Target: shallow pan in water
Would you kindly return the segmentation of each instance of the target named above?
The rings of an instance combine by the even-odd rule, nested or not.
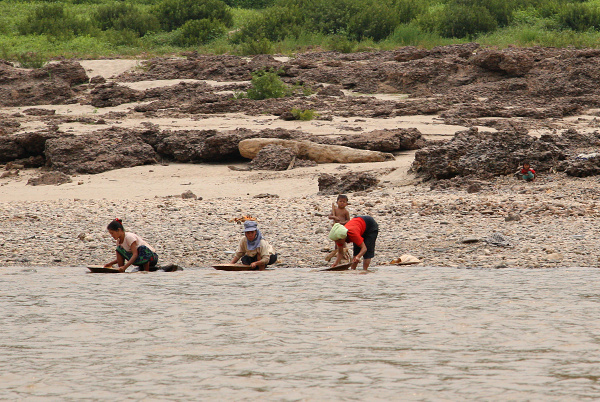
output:
[[[86,267],[93,273],[121,273],[118,269],[112,268],[107,268],[101,265],[90,265]]]
[[[341,264],[334,267],[331,267],[319,270],[320,272],[327,271],[341,271],[348,270],[352,264],[353,263],[347,263],[345,264]]]

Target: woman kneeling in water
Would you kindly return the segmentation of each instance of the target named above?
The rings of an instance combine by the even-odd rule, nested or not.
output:
[[[275,263],[277,259],[277,255],[272,247],[262,236],[255,221],[244,221],[244,232],[245,236],[241,240],[238,249],[231,262],[231,264],[235,264],[240,258],[243,265],[250,265],[253,269],[264,270],[267,266]]]
[[[123,272],[131,265],[137,266],[139,270],[149,271],[150,269],[154,270],[158,261],[158,256],[153,248],[135,233],[125,232],[122,223],[121,219],[114,219],[107,227],[108,232],[116,241],[116,259],[106,264],[105,267],[109,268],[116,264],[118,265],[119,271]]]

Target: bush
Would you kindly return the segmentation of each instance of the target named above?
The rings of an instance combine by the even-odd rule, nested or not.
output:
[[[515,0],[454,0],[449,4],[452,9],[456,6],[461,6],[471,8],[485,8],[491,17],[496,21],[499,26],[507,26],[512,19],[512,14],[516,7]]]
[[[137,32],[132,31],[127,29],[119,30],[110,29],[102,32],[99,36],[107,42],[113,45],[120,46],[136,46],[140,45],[140,38]]]
[[[291,88],[281,80],[276,72],[261,70],[252,74],[251,87],[246,94],[249,99],[258,100],[273,98],[279,98],[291,95]]]
[[[402,24],[397,26],[393,33],[388,37],[388,41],[395,43],[402,46],[406,46],[415,45],[419,43],[421,38],[425,35],[427,35],[430,33],[424,32],[415,24]]]
[[[364,11],[367,7],[355,0],[315,0],[311,1],[295,0],[298,4],[301,14],[306,16],[305,29],[315,32],[320,32],[326,34],[346,34],[347,32],[349,23],[352,17]]]
[[[158,19],[154,15],[141,12],[139,8],[129,3],[115,3],[100,5],[93,14],[92,19],[99,28],[103,30],[115,29],[116,30],[129,30],[135,32],[140,36],[144,36],[147,32],[156,32],[161,28]]]
[[[227,5],[231,7],[251,9],[262,9],[273,5],[274,0],[223,0]]]
[[[89,23],[76,17],[65,11],[63,4],[55,3],[43,4],[37,7],[27,14],[24,20],[17,23],[17,29],[20,35],[36,34],[41,35],[48,35],[58,37],[69,37],[75,35],[85,34],[91,31],[91,27]]]
[[[241,43],[238,49],[238,54],[243,55],[250,55],[269,54],[273,54],[273,45],[271,41],[265,38],[260,38],[262,39],[251,40]]]
[[[369,38],[375,41],[383,40],[391,34],[399,22],[399,18],[392,7],[384,2],[375,2],[366,6],[351,17],[348,22],[347,29],[348,34],[352,39],[361,40],[365,38]]]
[[[290,111],[295,120],[299,120],[306,121],[312,120],[318,116],[318,115],[315,111],[310,109],[302,110],[295,108],[294,108]]]
[[[422,16],[418,19],[420,26],[429,31],[434,32],[443,37],[450,38],[462,38],[466,37],[470,38],[477,34],[489,32],[497,29],[498,25],[496,21],[485,7],[478,6],[468,7],[467,5],[455,5],[436,8],[431,12]]]
[[[226,27],[221,23],[217,21],[206,19],[200,20],[192,20],[188,21],[181,27],[175,33],[173,44],[179,46],[195,46],[205,44],[225,34],[226,32]]]
[[[350,53],[355,49],[356,43],[349,40],[346,36],[337,34],[339,35],[332,35],[327,42],[327,45],[329,49],[343,53]]]
[[[23,53],[19,53],[15,55],[15,58],[22,68],[40,68],[44,66],[48,62],[48,58],[42,54],[37,52],[25,52]]]
[[[182,26],[188,21],[205,19],[218,21],[226,27],[231,27],[233,24],[233,15],[228,7],[223,1],[217,0],[162,0],[154,10],[161,24],[165,30],[172,31]]]
[[[569,4],[565,4],[560,10],[557,15],[559,24],[565,28],[580,32],[586,31],[591,29],[596,30],[600,29],[600,11],[597,6],[587,3],[573,3]]]
[[[302,15],[296,8],[290,7],[273,7],[266,10],[258,16],[252,19],[233,36],[232,41],[236,43],[255,41],[266,39],[273,42],[282,40],[290,36],[298,36],[302,31],[302,26],[304,22]]]
[[[398,0],[396,3],[395,13],[399,23],[407,24],[414,20],[417,16],[423,13],[427,10],[427,2],[420,0]]]

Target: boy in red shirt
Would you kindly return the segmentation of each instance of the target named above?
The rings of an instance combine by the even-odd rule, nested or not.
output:
[[[531,168],[529,162],[525,161],[524,163],[523,161],[523,166],[520,170],[520,174],[521,174],[523,179],[529,182],[533,182],[536,178],[536,174],[535,170]]]

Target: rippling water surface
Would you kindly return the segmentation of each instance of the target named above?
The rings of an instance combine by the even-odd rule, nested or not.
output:
[[[235,273],[193,268],[178,273],[88,274],[84,268],[0,268],[0,399],[106,400],[110,399],[219,400],[564,400],[600,398],[600,270],[591,268],[539,270],[461,270],[441,268],[376,268],[373,273],[328,273],[299,269],[280,269],[269,272]]]

